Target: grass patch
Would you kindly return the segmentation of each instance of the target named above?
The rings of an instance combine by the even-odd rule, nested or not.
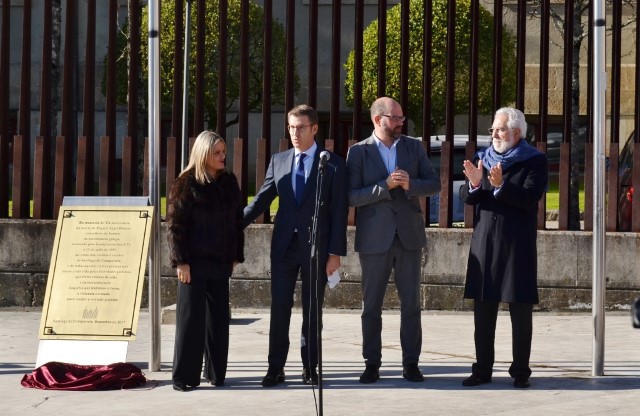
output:
[[[276,213],[279,207],[279,198],[277,195],[276,197],[272,202],[270,208],[270,216],[273,217]],[[248,197],[247,204],[251,203],[255,196],[256,195],[249,195]]]
[[[167,206],[166,197],[162,196],[160,203],[160,214],[162,217],[166,217],[166,212]],[[270,215],[274,216],[278,209],[279,205],[279,199],[277,196],[272,203],[270,209]],[[12,219],[13,211],[12,200],[9,200],[8,207],[8,217]],[[30,206],[29,217],[33,218],[33,200],[30,200]],[[251,203],[255,195],[250,195],[248,198],[248,203]]]
[[[549,189],[546,195],[546,204],[547,210],[559,210],[559,198],[558,183],[554,181],[549,183]],[[580,182],[579,201],[580,211],[584,213],[584,184]],[[272,203],[270,209],[270,215],[274,216],[279,207],[279,199],[277,196]],[[160,215],[165,218],[166,215],[166,197],[162,197],[160,203]],[[8,217],[12,218],[12,200],[9,200]],[[30,202],[30,217],[33,217],[33,199]],[[254,195],[250,195],[246,204],[250,204],[254,197]]]
[[[559,210],[559,187],[557,181],[551,181],[548,186],[549,188],[546,194],[546,210]],[[585,183],[581,182],[579,192],[579,208],[580,212],[584,212],[585,199],[584,192],[584,184]]]
[[[166,197],[161,197],[160,206],[160,210],[161,214],[159,214],[163,217],[166,216]],[[12,200],[9,200],[8,207],[8,217],[12,219],[13,213],[13,211]],[[33,216],[33,200],[30,200],[30,204],[29,217],[32,218]]]

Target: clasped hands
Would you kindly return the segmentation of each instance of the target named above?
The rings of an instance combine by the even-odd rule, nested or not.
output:
[[[409,190],[410,181],[410,177],[407,172],[396,167],[396,169],[387,177],[386,182],[389,190],[398,187],[402,187],[405,191]]]
[[[474,189],[481,185],[482,177],[483,165],[481,160],[478,160],[477,166],[468,160],[464,160],[463,165],[463,172]],[[499,163],[490,169],[488,175],[488,179],[491,185],[495,188],[501,188],[503,181],[503,175],[501,163]]]

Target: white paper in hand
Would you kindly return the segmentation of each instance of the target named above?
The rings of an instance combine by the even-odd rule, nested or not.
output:
[[[336,287],[340,281],[340,275],[338,271],[337,270],[329,276],[328,277],[328,284],[330,289],[332,289]]]

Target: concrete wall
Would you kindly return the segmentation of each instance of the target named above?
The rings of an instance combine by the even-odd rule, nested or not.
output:
[[[0,220],[0,306],[41,306],[44,297],[51,253],[55,235],[56,222],[51,220]],[[592,253],[591,232],[540,231],[538,237],[538,271],[541,301],[536,309],[558,311],[589,310],[592,302],[591,285]],[[470,309],[470,301],[461,299],[471,230],[455,228],[451,229],[427,229],[428,243],[423,255],[423,280],[421,297],[424,309],[447,310]],[[232,306],[243,307],[268,308],[270,304],[269,286],[269,252],[271,233],[271,225],[254,225],[247,228],[246,262],[237,267],[232,278]],[[633,233],[609,233],[606,239],[607,254],[606,265],[607,293],[607,308],[611,310],[627,309],[634,298],[640,295],[640,235]],[[337,308],[361,308],[360,284],[361,272],[357,255],[353,251],[354,227],[348,229],[349,253],[342,261],[342,280],[337,288],[327,290],[325,306]],[[161,292],[163,306],[175,303],[177,281],[163,254]],[[395,289],[389,287],[385,304],[389,308],[399,307]],[[162,253],[166,253],[166,241],[163,228]],[[146,285],[142,305],[147,305]],[[299,291],[295,295],[298,303]]]

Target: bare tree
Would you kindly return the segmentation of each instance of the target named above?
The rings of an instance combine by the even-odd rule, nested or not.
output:
[[[135,142],[136,149],[135,153],[137,157],[136,162],[136,175],[137,181],[134,195],[142,195],[144,186],[144,159],[145,141],[141,138],[145,138],[145,117],[137,117],[137,126],[130,126],[137,131],[137,139]],[[135,16],[140,16],[142,8],[140,0],[128,0],[128,17],[127,22],[135,21]],[[145,87],[138,90],[137,102],[135,105],[138,110],[138,114],[145,114],[146,104]],[[138,67],[136,73],[130,76],[131,79],[135,78],[138,85],[143,85],[142,68]],[[129,24],[127,24],[127,37],[130,43],[133,30],[137,30],[140,38],[141,27],[134,28]],[[131,72],[130,56],[127,56],[128,73]],[[145,22],[141,22],[143,28]],[[130,50],[126,47],[125,52]],[[133,98],[128,97],[127,101]]]
[[[580,230],[579,193],[579,168],[578,159],[584,155],[579,155],[577,143],[580,139],[579,134],[580,98],[580,51],[589,34],[588,27],[588,12],[591,4],[591,0],[573,0],[574,15],[571,46],[573,50],[573,59],[571,63],[572,79],[571,112],[571,154],[569,194],[569,214],[568,229],[573,230]],[[564,5],[559,5],[548,9],[554,27],[564,41],[565,39],[565,24]],[[531,12],[531,18],[541,18],[541,0],[532,0],[533,8]],[[624,6],[628,6],[635,11],[635,0],[606,0],[607,7],[611,7],[614,1],[619,1]],[[622,23],[622,27],[628,26],[635,22],[636,18],[635,14]],[[564,47],[564,45],[555,45],[559,47]],[[606,30],[611,31],[611,27]]]
[[[58,113],[61,109],[60,90],[59,86],[61,81],[61,67],[60,63],[61,59],[62,19],[62,0],[52,0],[52,56],[51,63],[52,67],[51,76],[51,84],[52,88],[51,95],[51,117],[50,136],[54,142],[57,135],[58,117]]]

